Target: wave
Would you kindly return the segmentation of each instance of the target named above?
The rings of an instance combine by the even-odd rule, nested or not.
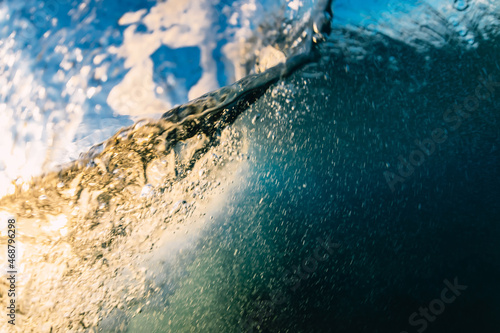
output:
[[[193,271],[188,263],[196,262],[195,256],[205,253],[196,244],[201,234],[214,225],[213,217],[230,213],[220,208],[236,202],[237,217],[259,210],[259,205],[249,204],[250,208],[233,198],[245,191],[242,189],[265,183],[259,203],[266,197],[289,196],[288,203],[300,207],[299,193],[307,188],[307,183],[320,183],[323,175],[302,175],[295,162],[307,167],[308,159],[293,155],[316,137],[316,144],[310,148],[318,154],[313,167],[324,167],[325,174],[337,172],[337,176],[325,182],[337,189],[326,191],[329,196],[349,197],[367,177],[380,177],[367,183],[368,192],[388,190],[382,172],[395,163],[383,161],[378,155],[403,149],[409,136],[423,135],[432,118],[423,111],[405,111],[413,103],[424,108],[427,104],[419,100],[421,94],[428,97],[441,81],[435,78],[430,83],[414,67],[426,68],[426,73],[441,66],[450,55],[459,59],[478,52],[487,76],[497,67],[498,7],[492,2],[467,2],[467,8],[436,8],[426,4],[412,8],[404,14],[347,24],[344,19],[337,25],[333,15],[331,1],[321,1],[289,20],[289,11],[256,27],[254,35],[247,38],[243,49],[246,50],[240,74],[245,77],[235,83],[206,94],[163,113],[156,120],[141,120],[109,136],[110,128],[91,140],[108,136],[110,138],[94,146],[75,161],[26,181],[19,178],[0,201],[3,219],[13,215],[18,221],[20,248],[19,331],[136,331],[139,324],[191,290],[179,281]],[[147,24],[157,24],[152,16],[161,16],[169,2],[151,8],[149,11],[138,11],[120,17],[122,25],[135,25],[124,32],[126,38],[141,38],[146,45],[147,37],[138,32],[141,20]],[[245,326],[248,318],[255,318],[248,300],[242,301],[244,310],[234,309],[228,312],[232,327],[225,329],[229,332]],[[133,68],[114,82],[125,82],[128,74],[133,78],[151,72],[150,64],[134,59],[134,52],[128,54],[124,65]],[[171,316],[177,323],[166,324],[164,319],[155,320],[172,332],[172,326],[188,332],[190,312],[178,304]],[[358,103],[350,100],[365,95],[379,102],[377,114],[355,114],[354,108],[345,106]],[[346,174],[343,181],[337,171],[332,170],[330,164],[349,168],[348,157],[364,164],[367,171]],[[80,94],[89,95],[89,91],[71,90],[71,84],[64,87],[73,108],[81,106]],[[374,166],[366,166],[365,156],[347,144],[367,146]],[[272,330],[279,322],[252,320],[249,330],[262,324]],[[348,211],[350,204],[346,199],[339,210],[347,222],[352,212]],[[255,163],[270,160],[277,170],[262,170]],[[156,114],[170,105],[164,101],[146,112]],[[270,184],[279,180],[280,172],[289,176],[281,182],[276,194]],[[458,60],[448,68],[442,68],[451,78],[457,71]],[[370,130],[390,147],[370,142]],[[197,95],[203,85],[187,94],[186,89],[172,97]],[[217,247],[224,248],[224,244],[214,244],[206,253],[208,262]],[[7,285],[2,282],[1,302],[5,307]],[[114,96],[110,87],[108,103],[113,105],[112,99],[127,93],[127,89]],[[493,108],[483,113],[490,119],[497,119]],[[201,321],[202,328],[212,327],[210,317]],[[322,146],[320,139],[332,135],[328,145]],[[498,132],[493,128],[482,128],[484,134]],[[82,112],[75,112],[75,123],[82,119]],[[462,73],[464,82],[476,74]],[[332,116],[338,132],[331,134]],[[279,148],[283,155],[279,161],[274,155]],[[380,73],[394,81],[384,83]],[[170,32],[181,33],[175,24]],[[111,66],[115,62],[110,58],[104,62]],[[258,178],[265,174],[273,174],[264,180]],[[328,204],[341,205],[337,200],[329,201]],[[296,173],[286,174],[288,166]],[[95,78],[98,67],[91,67]],[[349,90],[358,85],[358,93]],[[323,157],[319,152],[324,149],[328,152]],[[2,230],[2,244],[7,240]],[[365,117],[373,124],[369,129]],[[78,57],[78,51],[72,51],[72,56]],[[349,79],[340,74],[353,74]],[[8,80],[21,80],[8,75]],[[81,76],[84,66],[77,68]],[[266,217],[266,210],[257,213]],[[162,24],[155,31],[160,33]]]

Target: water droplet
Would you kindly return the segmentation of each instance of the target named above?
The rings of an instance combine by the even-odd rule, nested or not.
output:
[[[464,0],[455,0],[454,3],[454,8],[458,10],[458,11],[462,11],[466,10],[469,6],[469,5],[468,1]]]
[[[207,170],[204,168],[200,170],[199,171],[199,177],[201,177],[205,176]]]

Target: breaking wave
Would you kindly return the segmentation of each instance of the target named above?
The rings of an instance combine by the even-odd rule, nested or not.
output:
[[[405,328],[383,322],[382,286],[365,303],[342,307],[326,295],[331,294],[345,300],[370,291],[367,280],[396,269],[376,255],[376,243],[385,240],[410,259],[417,244],[402,245],[415,226],[394,226],[393,221],[409,221],[426,204],[427,233],[471,221],[452,218],[446,204],[432,199],[467,187],[442,180],[462,172],[452,166],[460,163],[476,184],[487,184],[498,161],[498,99],[500,8],[494,1],[435,1],[382,5],[367,3],[358,9],[353,2],[289,1],[277,4],[264,1],[116,2],[87,1],[79,4],[56,0],[0,3],[0,113],[1,121],[0,218],[16,217],[19,236],[18,332],[79,332],[312,331],[374,331],[372,327],[356,322],[357,311],[373,307],[378,327]],[[445,153],[421,155],[431,160],[415,176],[397,177],[397,158],[429,135],[429,129],[444,128],[442,113],[458,99],[471,95],[480,82],[490,82],[488,96],[479,105],[482,122],[466,122]],[[333,232],[343,246],[314,285],[305,286],[304,295],[273,307],[273,313],[262,315],[262,301],[269,290],[280,289],[280,277],[292,257],[303,255],[305,240]],[[489,208],[483,222],[487,225],[499,210],[493,181],[478,195]],[[414,269],[408,265],[386,280],[397,286]],[[1,306],[7,306],[7,286],[2,279],[0,293]],[[308,315],[316,306],[308,294],[316,297],[323,317]],[[1,230],[1,245],[7,244],[6,230]],[[403,195],[403,200],[393,193],[396,185]],[[438,227],[431,222],[440,217],[444,220]],[[484,251],[494,252],[492,241]],[[471,199],[458,196],[456,203]],[[454,129],[444,129],[450,138]]]

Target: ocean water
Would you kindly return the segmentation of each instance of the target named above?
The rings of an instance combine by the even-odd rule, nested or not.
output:
[[[330,6],[327,1],[54,1],[0,2],[0,203],[2,262],[7,263],[7,219],[17,219],[17,310],[15,327],[2,318],[0,332],[499,332],[499,312],[500,168],[500,7],[496,1],[336,1]],[[0,302],[8,306],[7,266],[2,264]]]

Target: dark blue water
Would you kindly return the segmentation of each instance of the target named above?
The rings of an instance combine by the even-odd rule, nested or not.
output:
[[[276,95],[271,88],[241,120],[250,137],[250,173],[217,219],[217,225],[201,244],[191,273],[182,285],[192,291],[187,298],[180,297],[173,306],[187,305],[187,311],[162,320],[164,331],[181,331],[189,325],[195,331],[235,331],[234,324],[244,331],[271,332],[496,332],[500,327],[496,314],[500,294],[496,285],[499,275],[499,137],[500,78],[498,38],[477,41],[478,47],[470,51],[448,47],[432,48],[424,53],[385,37],[369,38],[354,34],[353,38],[365,38],[368,56],[360,61],[324,50],[330,57],[319,78],[304,79],[304,71],[300,71],[277,87],[286,93]],[[450,113],[454,105],[461,106],[461,113]],[[401,179],[387,176],[388,171]]]
[[[297,111],[290,114],[291,123],[271,117],[257,132],[264,138],[270,127],[277,138],[270,144],[261,143],[257,151],[268,158],[257,158],[255,164],[260,173],[252,187],[257,198],[267,196],[262,209],[270,214],[259,214],[258,222],[267,230],[266,239],[276,247],[271,255],[264,255],[264,264],[247,268],[257,275],[278,261],[280,269],[268,275],[267,284],[253,297],[267,299],[269,289],[280,288],[288,292],[289,300],[264,317],[257,331],[270,332],[455,332],[496,331],[500,328],[494,309],[498,309],[499,292],[495,285],[498,279],[499,201],[499,135],[500,77],[498,39],[480,41],[477,50],[457,51],[447,47],[420,54],[388,38],[370,42],[368,59],[354,61],[338,56],[325,68],[328,78],[303,82],[297,78],[298,90],[291,103]],[[441,296],[447,281],[455,280],[468,288],[443,310],[434,302],[435,312],[427,319],[420,313],[409,322],[411,315]],[[305,261],[317,245],[317,237],[329,237],[341,244],[333,257],[322,263],[308,277],[303,270],[315,265]],[[406,177],[399,182],[387,181],[385,172],[398,173],[399,155],[408,161],[413,157],[418,164],[410,175],[403,164]],[[300,286],[294,292],[280,272],[301,264]],[[437,128],[445,133],[427,154],[412,153],[420,148],[414,142],[428,140]],[[254,108],[265,114],[271,100],[265,98]],[[463,107],[462,116],[447,112],[455,104]],[[398,71],[390,70],[389,55],[398,63]],[[481,93],[490,95],[482,101],[474,97],[478,86]],[[485,91],[481,76],[490,82]],[[248,253],[259,252],[257,247]],[[328,99],[321,95],[326,90]]]

